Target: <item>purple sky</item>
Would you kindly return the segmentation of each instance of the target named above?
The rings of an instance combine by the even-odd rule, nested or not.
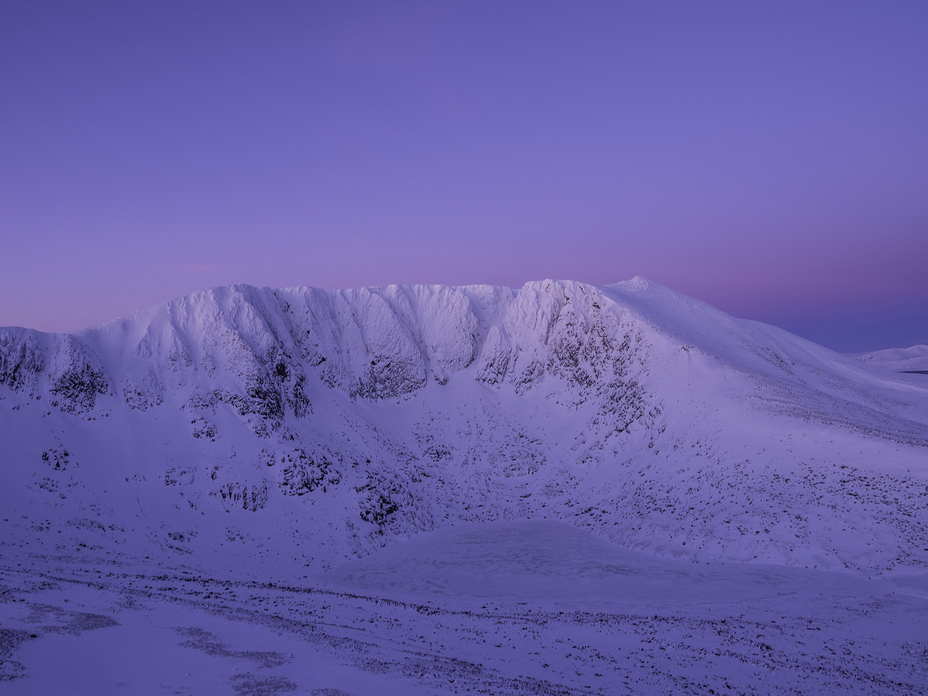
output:
[[[773,323],[847,352],[928,342],[928,2],[638,2],[216,3],[32,2],[0,4],[0,323],[56,331],[79,329],[210,286],[241,282],[257,285],[340,287],[401,283],[522,285],[527,280],[555,277],[605,284],[641,275],[741,316]]]

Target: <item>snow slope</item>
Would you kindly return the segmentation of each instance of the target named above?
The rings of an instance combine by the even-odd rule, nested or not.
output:
[[[801,575],[778,575],[789,593],[815,584],[798,570],[851,572],[865,594],[894,592],[865,579],[878,576],[911,594],[928,594],[928,380],[838,354],[770,326],[738,319],[641,278],[605,287],[562,281],[531,282],[522,288],[398,286],[339,291],[228,287],[202,292],[75,335],[54,335],[16,328],[0,329],[0,530],[0,558],[10,586],[27,593],[40,576],[74,583],[83,569],[118,569],[104,591],[129,593],[132,574],[242,583],[252,587],[320,587],[362,576],[370,595],[386,597],[401,584],[415,594],[430,594],[388,556],[409,538],[444,539],[456,529],[484,529],[487,523],[566,524],[592,534],[586,543],[558,532],[564,553],[592,559],[613,548],[654,558],[638,586],[701,563],[791,567]],[[534,597],[574,602],[615,600],[612,579],[589,597],[533,570]],[[731,569],[733,588],[717,583],[712,595],[755,599],[756,573]],[[456,592],[483,598],[496,581],[487,570],[488,586],[471,577]],[[429,542],[418,551],[430,559],[445,542]],[[595,688],[587,673],[564,688]],[[364,559],[376,559],[390,579],[374,575]],[[328,589],[347,603],[354,589]],[[423,571],[421,583],[448,583]],[[713,586],[711,573],[693,582]],[[520,541],[530,551],[534,531]]]
[[[887,349],[854,356],[860,361],[873,366],[878,366],[898,372],[921,373],[928,373],[928,345],[917,345],[908,348],[900,349]]]

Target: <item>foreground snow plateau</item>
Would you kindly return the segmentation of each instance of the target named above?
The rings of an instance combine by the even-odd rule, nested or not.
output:
[[[382,693],[918,693],[928,687],[928,375],[903,371],[921,357],[918,348],[882,355],[846,357],[769,326],[735,318],[638,277],[606,288],[556,280],[530,283],[518,291],[492,287],[395,286],[357,290],[216,288],[72,336],[0,328],[0,688],[11,693],[310,693],[328,696]]]

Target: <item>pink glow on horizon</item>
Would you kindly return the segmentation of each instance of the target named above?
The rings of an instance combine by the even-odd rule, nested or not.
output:
[[[809,331],[835,317],[908,316],[928,302],[928,6],[921,3],[812,5],[806,3],[766,5],[472,3],[464,5],[344,3],[225,7],[219,13],[182,5],[146,8],[113,3],[92,6],[9,4],[0,9],[0,105],[0,207],[0,324],[72,331],[217,284],[353,287],[395,283],[520,285],[549,276],[605,284],[640,275],[736,314]],[[895,335],[860,329],[858,341],[928,340],[928,326],[917,316]]]

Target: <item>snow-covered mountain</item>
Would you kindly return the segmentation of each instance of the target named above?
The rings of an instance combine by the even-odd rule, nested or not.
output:
[[[606,287],[556,281],[531,282],[518,291],[494,287],[395,286],[354,290],[216,288],[72,336],[0,328],[0,680],[10,694],[150,692],[361,696],[365,694],[920,693],[928,684],[928,604],[928,376],[888,370],[910,355],[846,357],[761,323],[740,320],[640,278]]]
[[[928,564],[928,381],[921,375],[892,375],[769,326],[735,318],[640,278],[606,287],[556,281],[531,282],[518,291],[496,287],[395,286],[343,291],[236,286],[213,289],[71,336],[11,328],[0,330],[0,406],[4,510],[10,511],[3,543],[98,554],[161,554],[236,567],[249,557],[273,560],[282,575],[315,571],[404,537],[463,521],[556,517],[624,546],[670,557],[767,562],[870,573]]]

